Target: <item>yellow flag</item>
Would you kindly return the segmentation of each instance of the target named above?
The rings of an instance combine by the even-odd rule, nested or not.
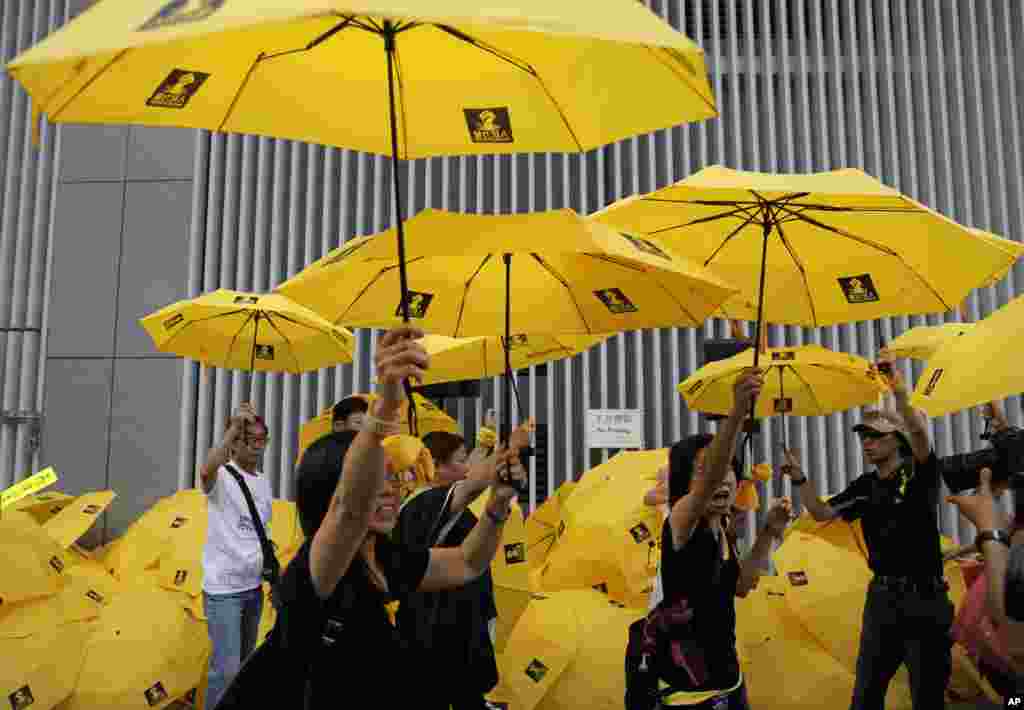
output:
[[[38,473],[11,486],[0,493],[0,510],[4,509],[23,498],[51,485],[59,479],[56,472],[52,467],[48,467]]]

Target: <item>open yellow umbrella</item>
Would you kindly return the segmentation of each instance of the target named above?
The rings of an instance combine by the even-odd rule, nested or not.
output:
[[[453,338],[437,335],[429,335],[421,340],[431,359],[429,372],[423,382],[424,385],[454,381],[476,379],[503,375],[505,371],[504,354],[504,340],[501,336],[465,338]],[[573,356],[602,343],[609,336],[553,335],[515,335],[509,343],[511,369],[518,370]]]
[[[39,524],[43,524],[63,510],[76,497],[57,491],[48,491],[30,495],[13,504],[11,510],[24,512],[30,514]]]
[[[765,385],[755,407],[754,415],[759,418],[777,415],[820,416],[874,403],[887,389],[866,359],[856,356],[832,351],[817,345],[767,349],[761,356]],[[733,385],[746,368],[753,366],[754,356],[753,349],[748,349],[732,357],[706,364],[677,386],[691,410],[719,414],[729,414],[733,405]]]
[[[919,326],[910,329],[888,343],[880,352],[881,356],[894,359],[909,358],[928,360],[944,344],[971,331],[974,325],[970,323],[946,323],[938,326]]]
[[[169,352],[201,362],[209,366],[257,371],[298,373],[353,361],[354,339],[350,332],[326,322],[316,314],[278,294],[253,294],[220,289],[196,298],[177,302],[144,317],[140,322],[160,351]]]
[[[815,327],[894,316],[942,312],[954,309],[970,292],[1007,267],[1008,254],[1004,248],[912,200],[861,171],[849,169],[810,174],[765,174],[712,166],[655,193],[621,200],[594,216],[598,221],[622,229],[660,237],[674,251],[710,267],[743,290],[723,307],[728,317],[775,323]],[[759,329],[753,342],[761,342]]]
[[[947,342],[935,351],[918,381],[911,401],[913,405],[933,417],[964,409],[1024,392],[1024,371],[1020,366],[1020,356],[1024,349],[1024,295],[1013,300],[973,326],[970,332]]]
[[[585,474],[566,501],[562,516],[565,527],[537,577],[542,590],[549,591],[577,588],[596,587],[617,601],[633,607],[645,607],[660,556],[661,513],[643,503],[643,495],[656,484],[657,470],[667,462],[667,449],[653,451],[623,452]]]
[[[642,616],[643,611],[623,608],[594,590],[572,590],[535,595],[513,631],[506,647],[498,660],[504,698],[492,693],[491,699],[509,702],[509,710],[569,710],[579,708],[599,710],[621,710],[624,694],[623,654],[629,625]]]
[[[0,655],[4,660],[0,667],[0,696],[6,699],[11,710],[51,710],[59,705],[73,693],[81,669],[83,653],[90,630],[88,625],[79,623],[45,627],[33,633],[23,635],[5,631],[0,620]]]
[[[0,559],[4,560],[5,572],[0,578],[0,610],[11,604],[50,596],[57,593],[66,583],[64,573],[67,565],[64,550],[30,518],[12,515],[0,520]]]
[[[980,229],[970,228],[969,231],[979,238],[1003,250],[1006,254],[1006,263],[1002,268],[992,274],[990,278],[981,284],[982,287],[992,286],[1006,276],[1012,269],[1017,260],[1024,255],[1024,246],[1021,242],[1010,240]]]
[[[205,626],[191,617],[169,593],[153,589],[132,591],[121,595],[103,609],[85,646],[81,672],[74,692],[61,710],[92,710],[100,707],[111,710],[146,710],[168,704],[171,700],[181,697],[201,683],[204,672],[203,663],[210,646]]]

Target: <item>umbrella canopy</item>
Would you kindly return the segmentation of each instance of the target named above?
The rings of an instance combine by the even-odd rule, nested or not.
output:
[[[5,572],[0,578],[0,612],[7,605],[47,597],[57,593],[67,583],[64,575],[67,564],[64,551],[59,544],[26,515],[11,515],[0,520],[0,559],[4,560]]]
[[[880,355],[894,359],[909,358],[928,360],[944,344],[971,331],[974,324],[966,323],[947,323],[937,326],[921,326],[912,328],[892,340],[880,351]]]
[[[385,154],[393,150],[386,122],[391,114],[398,158],[411,159],[440,155],[587,150],[631,136],[716,115],[702,50],[638,3],[627,0],[605,2],[526,0],[506,9],[464,0],[385,0],[345,3],[304,0],[288,3],[233,3],[220,0],[116,0],[95,6],[12,61],[7,70],[30,92],[36,110],[59,122],[178,126],[280,137]],[[339,99],[360,111],[340,111]]]
[[[57,491],[48,491],[27,496],[11,505],[11,510],[24,512],[32,516],[39,524],[43,524],[63,510],[76,497]]]
[[[146,710],[164,705],[183,696],[201,683],[205,670],[203,663],[209,650],[209,640],[205,626],[191,617],[172,595],[157,589],[147,590],[138,589],[121,594],[103,609],[85,646],[81,672],[74,692],[62,710],[89,710],[100,707],[112,710]]]
[[[278,294],[251,294],[223,289],[193,299],[176,302],[139,320],[158,349],[202,362],[210,366],[255,371],[299,373],[353,361],[354,339],[351,333],[328,323],[314,313]]]
[[[667,449],[653,451],[623,452],[585,474],[565,503],[562,516],[565,526],[537,578],[543,590],[558,590],[593,587],[605,592],[613,599],[632,607],[645,608],[660,555],[660,536],[663,517],[658,510],[643,504],[644,494],[656,484],[657,470],[667,462]]]
[[[84,649],[90,630],[86,624],[68,624],[43,628],[32,634],[21,635],[5,631],[0,620],[0,655],[5,660],[0,666],[0,694],[8,700],[11,710],[49,710],[58,706],[72,694],[81,668]]]
[[[64,548],[68,548],[88,531],[100,516],[112,502],[117,495],[112,490],[88,493],[78,497],[69,503],[60,511],[42,525],[43,529],[60,545]]]
[[[429,332],[454,337],[503,335],[507,307],[509,339],[513,344],[521,334],[600,334],[647,327],[701,325],[734,290],[702,267],[672,255],[650,240],[638,240],[588,222],[569,209],[529,214],[501,215],[469,215],[426,209],[408,221],[406,254],[410,281],[416,284],[409,303],[412,321]],[[396,301],[399,256],[390,232],[350,240],[278,287],[277,291],[311,308],[332,322],[354,326],[391,327],[399,322],[401,304]]]
[[[975,288],[985,284],[1015,259],[1004,247],[976,234],[854,168],[811,174],[764,174],[712,166],[657,192],[620,201],[594,216],[598,221],[623,229],[660,237],[673,251],[709,267],[742,290],[723,307],[727,317],[815,327],[894,316],[951,311]]]
[[[765,385],[755,405],[755,417],[761,418],[775,415],[820,416],[874,403],[887,389],[868,361],[860,357],[832,351],[817,345],[767,349],[761,356],[760,365],[764,370]],[[727,415],[733,407],[733,386],[747,368],[753,366],[754,356],[753,348],[732,357],[710,363],[699,369],[676,387],[691,410]]]
[[[1012,269],[1017,260],[1024,255],[1024,244],[1004,238],[990,232],[978,229],[970,228],[971,232],[979,238],[1006,251],[1006,262],[1005,266],[993,274],[983,283],[982,287],[992,286],[1006,276]]]
[[[564,532],[563,513],[567,500],[575,489],[577,481],[566,481],[535,510],[525,522],[528,566],[532,570],[539,569],[547,559],[560,534],[560,530]]]
[[[450,338],[438,335],[428,335],[421,340],[430,357],[430,368],[423,382],[424,385],[463,380],[478,379],[502,375],[505,371],[505,342],[503,337]],[[520,335],[509,341],[510,363],[514,371],[569,357],[585,351],[603,342],[609,336],[551,335]]]
[[[1024,329],[1020,326],[1024,318],[1024,297],[1018,297],[974,325],[970,332],[947,342],[937,350],[928,362],[928,366],[919,379],[911,400],[913,405],[933,417],[949,413],[1024,392],[1024,372],[1019,365],[1020,355],[1024,348]]]

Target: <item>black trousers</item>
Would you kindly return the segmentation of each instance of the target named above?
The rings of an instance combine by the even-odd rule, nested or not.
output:
[[[935,710],[945,707],[945,694],[952,668],[950,631],[955,611],[945,590],[923,591],[914,588],[887,586],[875,579],[869,586],[864,614],[851,710],[884,710],[886,693],[892,678],[902,663],[908,667],[914,710]]]
[[[438,688],[437,690],[428,692],[428,697],[421,698],[416,706],[418,710],[466,710],[489,710],[483,694],[477,691],[462,690],[455,688],[446,689]]]

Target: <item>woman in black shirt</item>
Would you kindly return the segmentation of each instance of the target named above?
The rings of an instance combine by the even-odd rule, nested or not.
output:
[[[357,434],[340,434],[299,468],[297,501],[302,527],[309,538],[284,575],[281,594],[283,604],[275,630],[286,653],[284,673],[305,678],[305,709],[365,707],[413,708],[423,688],[406,658],[404,647],[385,610],[385,604],[416,591],[438,591],[462,586],[484,574],[493,558],[515,489],[507,485],[493,484],[485,514],[458,548],[410,548],[388,539],[397,519],[399,505],[395,472],[389,469],[381,441],[399,430],[398,412],[404,396],[401,382],[406,378],[420,380],[428,367],[427,353],[416,340],[424,334],[413,328],[399,328],[381,337],[375,353],[379,398]],[[501,449],[495,461],[510,459],[514,455]]]
[[[727,710],[749,710],[736,650],[734,596],[745,596],[754,586],[769,557],[773,537],[780,537],[790,517],[789,501],[780,498],[769,512],[763,533],[759,536],[749,557],[741,563],[728,522],[737,488],[736,467],[733,459],[737,435],[763,383],[759,373],[749,370],[736,384],[733,410],[716,436],[695,435],[678,442],[670,450],[668,483],[670,512],[663,529],[661,574],[664,593],[663,608],[671,609],[685,603],[693,613],[692,620],[669,629],[668,638],[675,640],[685,662],[664,658],[656,659],[655,666],[659,680],[660,707],[684,706]]]

